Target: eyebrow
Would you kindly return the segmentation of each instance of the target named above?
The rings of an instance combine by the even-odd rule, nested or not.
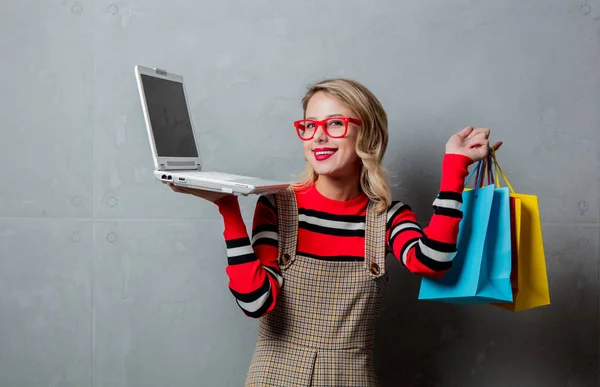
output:
[[[332,114],[327,116],[326,118],[339,117],[343,117],[344,115],[337,113],[336,114]],[[316,120],[316,118],[314,117],[308,117],[305,119]]]

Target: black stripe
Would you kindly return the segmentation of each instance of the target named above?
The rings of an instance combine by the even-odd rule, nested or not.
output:
[[[251,245],[250,240],[247,236],[242,238],[227,240],[226,241],[226,246],[228,249],[241,247],[245,246],[249,246]]]
[[[364,229],[362,230],[351,230],[332,228],[316,225],[302,221],[299,221],[299,228],[322,234],[336,236],[345,236],[349,237],[353,236],[364,237],[365,233]]]
[[[453,253],[457,251],[456,246],[455,244],[452,244],[438,241],[430,239],[426,237],[422,238],[422,243],[426,246],[436,251],[443,253]]]
[[[233,294],[236,299],[242,302],[250,303],[255,301],[269,291],[270,285],[269,278],[265,275],[265,279],[262,285],[257,289],[249,293],[240,293],[230,288],[231,293]]]
[[[364,223],[367,216],[361,215],[345,215],[333,214],[325,212],[307,209],[303,208],[299,208],[298,212],[300,215],[304,215],[319,218],[325,220],[339,221],[343,222],[352,223]]]
[[[283,285],[283,278],[281,275],[281,273],[277,273],[281,278],[278,279],[275,275],[268,270],[265,269],[265,273],[266,272],[268,277],[272,278],[277,284],[278,287]],[[279,285],[279,284],[281,280],[281,285]],[[269,269],[273,269],[271,268],[269,267]]]
[[[256,255],[253,253],[251,254],[247,254],[239,256],[231,257],[228,256],[228,264],[231,265],[236,265],[243,264],[255,261],[257,259]]]
[[[452,261],[442,262],[436,261],[424,255],[417,244],[416,254],[416,258],[425,266],[434,271],[442,271],[450,269],[452,266]]]
[[[273,232],[278,233],[278,228],[276,225],[268,224],[261,224],[252,229],[252,235],[253,237],[257,234],[261,232]]]
[[[270,266],[268,265],[263,265],[278,274],[280,276],[282,276],[282,273],[279,267]],[[271,274],[268,271],[266,272],[269,274]]]
[[[460,210],[443,207],[435,206],[434,204],[433,209],[434,214],[439,215],[447,216],[452,218],[461,219],[462,219],[464,213]]]
[[[265,195],[260,195],[262,196],[259,196],[257,203],[260,203],[264,205],[273,211],[274,214],[277,214],[277,209]]]
[[[399,236],[406,232],[411,231],[416,232],[423,236],[424,234],[423,230],[420,228],[409,228],[398,232],[389,240],[389,244],[390,246],[394,246],[395,240]],[[410,221],[403,221],[399,223],[398,224],[398,225],[408,223],[415,224],[414,222]],[[393,231],[391,229],[390,233]]]
[[[463,203],[463,198],[461,193],[454,192],[450,191],[440,191],[438,194],[437,198],[443,200],[454,200]]]
[[[274,300],[272,293],[273,292],[269,292],[269,295],[263,306],[256,311],[251,313],[247,311],[240,307],[245,314],[247,316],[253,318],[258,318],[262,317],[271,306],[273,304]]]
[[[278,248],[279,247],[279,243],[278,241],[271,238],[260,238],[256,240],[255,240],[253,244],[253,247],[255,247],[263,245],[274,246],[272,247]]]
[[[390,228],[393,224],[396,217],[405,212],[411,210],[410,206],[403,204],[402,206],[398,208],[396,212],[393,215],[387,222],[386,227],[386,229],[390,229]],[[399,202],[400,201],[396,201],[395,203],[394,201],[390,207],[390,209]]]
[[[323,256],[306,253],[302,252],[298,252],[297,255],[300,255],[306,257],[324,261],[338,261],[342,262],[363,261],[365,257],[359,256]]]
[[[406,250],[413,242],[417,241],[422,238],[420,237],[416,237],[418,238],[413,238],[407,241],[402,247],[402,248],[399,253],[399,258],[401,262]]]
[[[257,259],[254,253],[252,253],[240,255],[240,256],[228,256],[228,265],[237,265],[246,263],[254,261]],[[248,237],[243,237],[245,238],[240,238],[226,241],[226,245],[228,249],[231,249],[241,247],[251,247],[250,241]]]

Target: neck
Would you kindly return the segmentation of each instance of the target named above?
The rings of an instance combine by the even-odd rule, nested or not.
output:
[[[314,185],[321,195],[333,200],[342,201],[346,201],[354,199],[359,196],[361,192],[359,180],[359,175],[352,175],[354,176],[341,177],[319,176]]]

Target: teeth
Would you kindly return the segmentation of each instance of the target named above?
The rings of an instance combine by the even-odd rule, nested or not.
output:
[[[335,153],[334,151],[319,151],[314,153],[317,155],[327,155]]]

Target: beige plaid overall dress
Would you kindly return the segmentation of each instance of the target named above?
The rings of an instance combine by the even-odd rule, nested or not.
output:
[[[338,262],[321,260],[296,255],[298,223],[298,211],[294,190],[290,188],[277,194],[277,203],[279,226],[279,263],[284,279],[274,310],[259,320],[258,340],[245,382],[245,386],[276,386],[281,387],[304,386],[378,386],[373,364],[374,326],[387,282],[387,275],[384,270],[386,250],[386,213],[378,214],[372,210],[372,203],[368,205],[365,229],[365,261]]]

